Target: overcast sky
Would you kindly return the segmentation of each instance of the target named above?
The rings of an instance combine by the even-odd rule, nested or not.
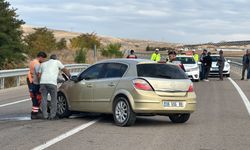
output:
[[[95,32],[100,35],[105,35],[124,38],[141,39],[162,41],[180,43],[192,43],[213,42],[239,40],[250,40],[250,0],[6,0],[11,3],[12,7],[17,8],[17,12],[24,21],[29,25],[39,26],[70,31],[81,32]]]

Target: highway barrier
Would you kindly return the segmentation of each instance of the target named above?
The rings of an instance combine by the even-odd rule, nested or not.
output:
[[[27,76],[27,74],[29,70],[29,68],[24,68],[22,69],[3,70],[0,70],[0,89],[4,89],[5,87],[5,78],[11,77],[15,77],[16,78],[16,82],[15,86],[20,86],[20,81],[21,77]],[[88,64],[69,64],[65,65],[66,69],[67,67],[71,73],[76,73],[80,72],[85,69],[90,65]]]

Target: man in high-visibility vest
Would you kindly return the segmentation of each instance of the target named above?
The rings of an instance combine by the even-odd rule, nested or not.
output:
[[[39,113],[39,109],[41,101],[41,95],[39,91],[40,88],[39,83],[39,79],[38,74],[40,67],[40,63],[44,62],[47,56],[45,52],[40,52],[37,54],[37,58],[36,58],[30,62],[28,75],[27,79],[27,83],[29,88],[30,96],[32,100],[32,106],[31,119],[41,119],[43,114]]]
[[[155,51],[151,56],[151,60],[156,61],[157,62],[161,60],[161,55],[160,57],[159,49],[155,49]]]
[[[193,53],[193,57],[196,63],[198,63],[199,60],[199,56],[195,51],[194,49],[192,52]]]

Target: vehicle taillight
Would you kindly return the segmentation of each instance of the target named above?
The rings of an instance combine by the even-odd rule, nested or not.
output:
[[[134,79],[133,82],[133,84],[136,89],[148,91],[153,91],[153,90],[149,83],[143,79]]]
[[[188,92],[193,92],[193,85],[192,83],[189,87]]]

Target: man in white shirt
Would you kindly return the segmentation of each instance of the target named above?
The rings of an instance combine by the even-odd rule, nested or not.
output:
[[[44,119],[48,119],[52,120],[57,119],[56,115],[57,107],[57,80],[60,69],[61,70],[67,75],[70,77],[70,73],[69,72],[60,61],[56,59],[56,55],[51,55],[49,60],[41,64],[39,72],[40,76],[40,91],[42,95],[42,110]],[[50,114],[48,114],[47,109],[47,99],[48,93],[50,94],[51,98],[51,107]]]

